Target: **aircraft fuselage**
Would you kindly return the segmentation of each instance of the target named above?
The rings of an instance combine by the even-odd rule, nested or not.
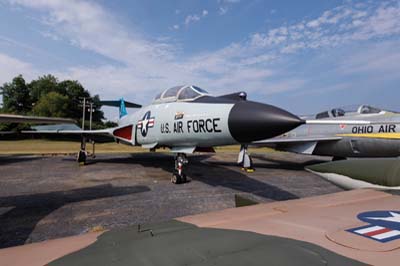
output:
[[[210,97],[211,102],[180,102],[158,103],[147,106],[142,108],[135,113],[120,120],[120,127],[132,126],[132,136],[129,144],[152,147],[209,147],[242,143],[246,143],[254,140],[272,137],[287,131],[302,123],[300,119],[283,110],[273,106],[249,101],[234,101],[219,99],[215,97]]]
[[[309,149],[309,154],[325,156],[346,157],[393,157],[400,156],[400,115],[396,114],[388,114],[382,115],[379,114],[375,115],[362,115],[346,118],[349,120],[367,120],[371,121],[371,125],[310,125],[312,124],[303,125],[277,138],[278,139],[287,138],[310,139],[321,137],[338,137],[341,138],[337,140],[321,141],[315,141],[315,145],[313,149]],[[289,151],[295,151],[298,146],[288,143],[279,143],[276,148]]]

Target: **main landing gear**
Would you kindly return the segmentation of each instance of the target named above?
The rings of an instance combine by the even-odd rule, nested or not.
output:
[[[253,165],[252,160],[249,154],[248,153],[248,146],[246,145],[241,145],[241,148],[238,156],[238,160],[237,162],[238,164],[242,164],[242,170],[243,170],[249,173],[253,172],[256,170],[251,166]]]
[[[171,182],[175,184],[179,184],[184,183],[188,181],[186,175],[183,170],[184,164],[185,166],[188,162],[188,158],[187,160],[186,154],[182,153],[178,153],[175,157],[175,169],[171,178]]]
[[[85,165],[86,163],[87,154],[86,147],[86,138],[84,137],[82,137],[81,141],[81,145],[80,150],[77,156],[77,160],[80,166],[81,165]]]
[[[77,162],[78,160],[79,165],[84,165],[86,164],[87,156],[88,158],[88,153],[86,149],[87,140],[86,137],[82,137],[81,141],[80,150],[78,153],[77,158]],[[92,152],[90,156],[93,158],[95,158],[96,157],[95,152],[95,142],[93,141],[91,141],[92,145]]]

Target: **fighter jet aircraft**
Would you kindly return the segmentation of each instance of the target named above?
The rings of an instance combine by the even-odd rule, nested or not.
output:
[[[335,160],[350,157],[391,157],[400,156],[400,123],[400,114],[395,112],[387,111],[367,105],[362,105],[355,108],[337,108],[317,114],[313,118],[323,121],[337,121],[342,119],[353,120],[367,120],[371,122],[370,124],[360,125],[349,125],[337,123],[332,125],[326,124],[305,124],[291,131],[274,138],[255,142],[258,145],[272,146],[280,150],[312,155],[333,156]],[[301,117],[304,119],[309,119],[312,117]]]
[[[300,125],[306,123],[306,121],[280,108],[265,104],[246,100],[247,96],[245,92],[235,93],[216,97],[211,95],[206,91],[196,86],[190,85],[171,87],[158,94],[150,105],[141,108],[131,115],[127,115],[125,102],[120,99],[120,118],[118,122],[119,127],[100,130],[82,131],[76,130],[40,131],[36,133],[82,134],[82,143],[78,158],[79,163],[84,163],[86,159],[85,143],[87,139],[97,135],[112,136],[119,142],[153,150],[164,147],[169,148],[171,152],[175,153],[175,170],[171,182],[176,183],[186,182],[186,176],[183,168],[188,162],[186,155],[198,151],[212,151],[214,146],[250,143],[259,140],[275,137]],[[108,101],[102,103],[116,106],[116,101]],[[131,103],[131,107],[142,107]],[[245,158],[249,157],[246,151]]]

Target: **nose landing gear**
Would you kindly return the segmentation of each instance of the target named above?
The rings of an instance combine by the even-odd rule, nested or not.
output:
[[[242,170],[248,173],[251,173],[255,171],[255,170],[252,166],[252,160],[249,154],[248,153],[248,146],[246,145],[241,145],[241,148],[238,156],[238,160],[237,162],[238,164],[242,164]]]
[[[175,157],[175,169],[171,178],[171,182],[175,184],[179,184],[184,183],[188,181],[186,175],[183,170],[184,164],[185,166],[188,162],[188,158],[187,160],[186,154],[182,153],[178,153]]]

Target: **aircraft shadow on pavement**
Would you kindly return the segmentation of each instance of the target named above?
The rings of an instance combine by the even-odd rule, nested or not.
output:
[[[23,195],[0,197],[0,207],[10,207],[13,208],[0,215],[0,248],[4,248],[24,244],[39,221],[43,218],[59,208],[67,204],[72,203],[105,198],[121,196],[149,191],[150,187],[144,186],[116,187],[109,184],[102,185],[63,191],[59,191],[28,195]]]
[[[41,159],[41,157],[39,156],[26,156],[12,155],[8,155],[6,156],[0,156],[0,165],[5,165],[9,164],[18,163],[29,161],[32,161]]]
[[[286,170],[297,171],[303,171],[306,166],[319,163],[325,162],[326,161],[318,160],[312,160],[304,162],[293,162],[282,160],[270,159],[263,156],[252,155],[253,163],[253,167],[256,169],[261,169],[259,168],[266,169]],[[224,166],[236,166],[241,167],[235,162],[228,162],[213,161],[208,163],[210,164]],[[257,159],[261,161],[264,161],[266,163],[255,161],[254,163],[254,159]]]
[[[219,186],[242,192],[248,193],[268,199],[277,200],[282,200],[297,199],[298,196],[271,184],[265,183],[248,176],[237,167],[237,171],[225,167],[225,162],[221,161],[209,161],[207,160],[215,154],[196,154],[188,157],[189,161],[189,165],[186,172],[188,177],[194,180],[213,186]],[[160,168],[166,172],[166,178],[170,178],[173,172],[174,158],[172,154],[162,153],[135,153],[130,155],[132,157],[118,158],[97,158],[93,160],[99,163],[104,163],[139,164],[145,167],[153,167]],[[236,165],[234,162],[228,165]]]
[[[255,167],[257,166],[265,168],[281,169],[292,170],[304,170],[304,167],[311,165],[326,162],[330,160],[324,160],[312,158],[309,160],[301,162],[297,162],[286,160],[282,160],[271,158],[269,158],[262,154],[256,154],[254,153],[250,155],[252,158],[257,159],[261,161],[270,162],[269,164],[257,163],[256,162]]]

